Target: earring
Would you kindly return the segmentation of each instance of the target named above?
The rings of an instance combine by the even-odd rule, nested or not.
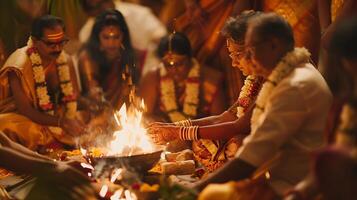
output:
[[[125,50],[125,45],[124,47],[123,43],[121,43],[120,48],[123,50]]]

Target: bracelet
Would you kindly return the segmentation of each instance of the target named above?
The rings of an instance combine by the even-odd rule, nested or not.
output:
[[[188,127],[180,126],[179,132],[179,136],[180,140],[198,140],[199,138],[199,126],[192,126]]]
[[[177,126],[181,126],[188,127],[193,125],[191,120],[189,119],[187,120],[183,120],[175,122],[173,123]]]

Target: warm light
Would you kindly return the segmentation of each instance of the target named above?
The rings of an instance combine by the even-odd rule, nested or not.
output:
[[[94,170],[93,166],[89,164],[85,163],[80,163],[81,167],[87,169]]]
[[[83,156],[86,157],[87,155],[87,150],[83,148],[80,147],[80,151]]]
[[[123,191],[123,189],[120,189],[116,191],[115,192],[110,198],[110,200],[119,200],[122,195]]]
[[[123,171],[121,168],[119,169],[114,170],[114,172],[111,177],[111,182],[114,183],[122,172]]]
[[[124,190],[126,191],[124,192],[126,200],[137,200],[137,199],[136,195],[128,190]]]
[[[270,179],[270,174],[271,173],[267,172],[265,174],[266,179]]]
[[[108,186],[107,185],[103,185],[99,193],[100,197],[104,198],[108,191]]]
[[[140,107],[142,111],[146,111],[146,107],[143,99],[141,101]]]
[[[108,149],[107,155],[117,155],[128,156],[136,154],[146,153],[150,153],[154,151],[154,146],[150,139],[146,133],[146,129],[142,126],[141,121],[143,112],[131,106],[127,111],[125,103],[119,110],[120,111],[113,114],[118,124],[121,128],[121,130],[114,132],[114,140],[110,142]],[[141,109],[145,107],[142,101]]]

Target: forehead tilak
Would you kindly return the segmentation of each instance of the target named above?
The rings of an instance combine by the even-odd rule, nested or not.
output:
[[[46,38],[50,40],[56,40],[62,38],[64,36],[64,32],[62,30],[61,32],[49,34],[46,35]]]

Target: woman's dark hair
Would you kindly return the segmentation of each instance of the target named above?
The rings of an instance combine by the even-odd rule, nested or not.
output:
[[[329,62],[328,61],[325,77],[331,89],[334,94],[342,97],[346,95],[348,96],[352,94],[354,89],[354,82],[353,77],[342,66],[341,59],[344,58],[350,60],[357,60],[357,18],[355,17],[344,21],[343,21],[336,27],[336,31],[333,33],[331,41],[328,48]]]
[[[189,57],[192,57],[192,51],[189,39],[187,37],[185,34],[179,32],[175,32],[162,38],[158,47],[158,48],[157,52],[160,58],[161,58],[170,50],[174,53],[181,55],[185,55]]]
[[[53,28],[58,25],[61,26],[64,31],[65,31],[65,27],[62,19],[58,17],[50,15],[44,15],[34,20],[33,24],[32,25],[31,36],[37,39],[39,39],[43,37],[43,31],[45,28],[49,28],[49,29]]]
[[[123,35],[123,41],[122,39],[123,49],[121,52],[121,67],[120,71],[124,69],[127,64],[131,71],[132,77],[133,75],[133,80],[136,80],[136,71],[134,63],[135,56],[134,51],[132,46],[128,27],[124,18],[122,14],[118,10],[110,9],[103,12],[97,16],[89,39],[84,48],[87,50],[90,56],[98,65],[100,70],[100,74],[106,74],[109,72],[110,64],[106,58],[105,53],[100,50],[100,41],[99,36],[104,27],[111,26],[115,26],[119,28]]]
[[[226,37],[227,38],[231,38],[235,41],[239,43],[244,43],[244,40],[245,36],[248,26],[248,20],[255,16],[258,16],[261,12],[250,10],[249,11],[245,11],[243,12],[239,15],[235,17],[230,17],[226,22],[222,30],[222,35]]]

